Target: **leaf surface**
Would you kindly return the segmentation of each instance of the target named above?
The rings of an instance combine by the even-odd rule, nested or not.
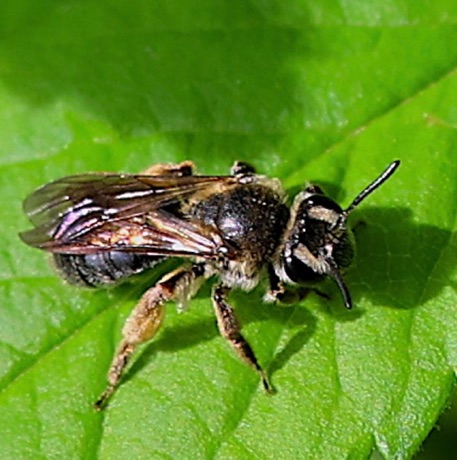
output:
[[[24,0],[0,5],[0,223],[0,409],[0,458],[122,458],[367,458],[375,450],[384,458],[409,458],[417,451],[446,405],[454,386],[457,361],[456,271],[457,103],[457,13],[452,2],[395,1],[215,1],[95,2],[33,2]],[[345,312],[338,291],[330,281],[319,287],[331,300],[311,294],[301,303],[285,308],[262,304],[263,287],[251,293],[234,292],[231,297],[247,337],[278,391],[273,397],[265,395],[255,374],[236,358],[218,334],[209,298],[211,282],[204,286],[184,315],[169,306],[165,325],[156,339],[141,350],[106,412],[96,414],[90,406],[104,388],[106,373],[124,321],[143,290],[159,276],[157,272],[109,291],[85,291],[64,285],[48,265],[44,254],[20,244],[17,233],[28,226],[20,202],[35,187],[62,176],[89,171],[139,172],[154,163],[193,160],[203,174],[225,174],[235,159],[250,161],[261,172],[281,179],[292,194],[308,180],[320,184],[344,207],[392,161],[402,159],[401,169],[353,213],[359,254],[346,279],[356,303],[353,311]]]

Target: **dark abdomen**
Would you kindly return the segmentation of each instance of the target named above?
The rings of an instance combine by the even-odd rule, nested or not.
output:
[[[113,284],[135,274],[139,273],[153,266],[163,259],[162,257],[140,255],[127,252],[115,251],[84,255],[64,254],[54,254],[54,261],[57,268],[64,279],[70,283],[81,286],[95,287]]]

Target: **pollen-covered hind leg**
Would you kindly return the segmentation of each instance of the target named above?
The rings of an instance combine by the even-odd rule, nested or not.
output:
[[[205,269],[204,264],[195,264],[190,267],[181,267],[165,276],[154,286],[144,293],[137,305],[128,318],[122,332],[123,338],[115,354],[108,373],[108,386],[93,406],[98,410],[102,410],[117,387],[130,358],[137,346],[153,338],[161,326],[165,311],[165,301],[176,300],[182,304],[193,296],[203,280]]]
[[[242,360],[256,370],[260,376],[265,389],[269,394],[274,392],[267,375],[258,362],[251,347],[242,335],[240,331],[240,325],[236,317],[233,309],[227,302],[227,297],[230,291],[229,289],[221,285],[214,288],[212,299],[219,329],[222,336],[227,339],[235,351]]]

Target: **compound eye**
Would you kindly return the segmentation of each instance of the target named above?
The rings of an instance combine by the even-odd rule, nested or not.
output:
[[[293,283],[302,284],[321,280],[325,275],[316,271],[315,268],[311,267],[307,261],[301,259],[293,253],[284,260],[284,269],[287,276]]]

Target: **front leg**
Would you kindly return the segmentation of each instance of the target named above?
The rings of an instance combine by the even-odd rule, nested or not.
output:
[[[297,303],[303,300],[310,292],[314,292],[324,298],[329,299],[330,297],[326,294],[313,287],[300,286],[296,286],[293,288],[286,288],[277,275],[272,265],[268,265],[268,271],[270,288],[264,296],[263,300],[267,303],[276,303],[278,302],[287,305]]]
[[[98,410],[103,409],[118,385],[130,358],[137,346],[153,338],[161,326],[165,311],[165,301],[176,300],[184,305],[194,294],[203,281],[205,273],[205,264],[195,264],[190,267],[181,267],[165,276],[154,286],[144,293],[142,297],[128,318],[122,331],[123,339],[117,349],[108,373],[108,386],[93,406]]]
[[[230,344],[241,359],[256,370],[260,376],[265,390],[269,393],[273,393],[273,389],[266,373],[261,367],[258,362],[251,347],[242,335],[240,331],[240,326],[233,309],[227,302],[227,297],[230,291],[229,289],[219,284],[213,291],[212,299],[215,312],[220,333],[224,338],[228,340]]]
[[[275,303],[279,301],[281,302],[286,292],[286,290],[283,284],[280,280],[276,273],[272,264],[268,264],[268,270],[269,286],[270,288],[264,296],[263,300],[267,303]]]

